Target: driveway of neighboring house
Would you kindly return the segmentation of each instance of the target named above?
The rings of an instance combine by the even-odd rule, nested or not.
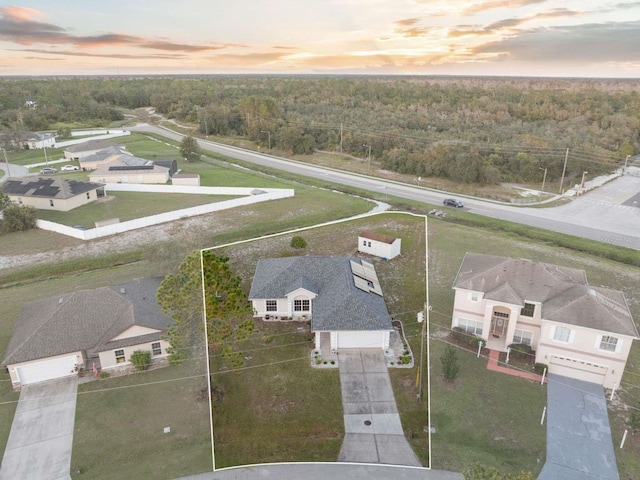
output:
[[[78,377],[70,377],[63,379],[27,385],[22,388],[0,470],[0,480],[70,480],[70,468],[75,416]]]
[[[356,350],[339,350],[339,366],[344,414],[345,435],[338,460],[339,462],[376,463],[393,465],[422,466],[420,462],[408,443],[404,435],[384,356],[382,349],[370,349]]]
[[[604,388],[600,385],[553,374],[548,376],[547,427],[547,449],[546,462],[537,480],[619,480],[609,421]]]

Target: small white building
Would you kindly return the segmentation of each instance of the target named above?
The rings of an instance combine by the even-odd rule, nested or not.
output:
[[[373,232],[368,231],[364,232],[361,232],[358,237],[358,251],[364,253],[380,257],[387,260],[394,258],[401,254],[401,239],[386,235]]]
[[[200,174],[174,174],[171,179],[173,185],[200,186]]]

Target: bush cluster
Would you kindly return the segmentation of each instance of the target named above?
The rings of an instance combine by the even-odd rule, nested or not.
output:
[[[509,345],[510,351],[510,356],[513,358],[517,358],[522,359],[530,357],[532,354],[532,350],[531,346],[526,344],[520,343],[517,343]]]
[[[452,333],[455,340],[460,343],[465,344],[473,348],[477,348],[482,338],[475,335],[469,333],[460,327],[455,327],[452,329]]]

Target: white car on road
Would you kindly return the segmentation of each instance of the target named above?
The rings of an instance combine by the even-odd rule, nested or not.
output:
[[[79,167],[74,165],[64,165],[61,169],[61,171],[74,171],[79,170]]]

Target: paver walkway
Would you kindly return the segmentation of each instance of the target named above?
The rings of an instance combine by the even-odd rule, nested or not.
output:
[[[53,381],[27,385],[22,388],[0,470],[0,480],[70,480],[71,453],[73,440],[77,386],[77,376]]]
[[[376,463],[393,465],[422,466],[420,462],[408,443],[404,435],[383,352],[381,349],[339,350],[339,366],[344,414],[345,436],[338,460],[339,462]]]
[[[512,368],[501,366],[498,364],[500,352],[496,350],[490,350],[489,359],[487,366],[488,370],[494,371],[535,381],[539,383],[542,381],[542,376],[534,373],[528,372],[523,371]]]
[[[601,385],[552,374],[548,378],[547,396],[547,449],[546,462],[537,480],[618,480],[619,477],[611,434],[604,389]]]

